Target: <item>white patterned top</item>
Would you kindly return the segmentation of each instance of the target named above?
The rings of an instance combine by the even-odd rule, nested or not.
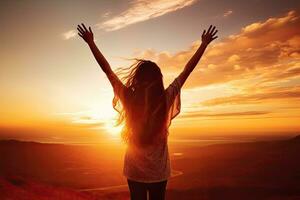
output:
[[[166,180],[170,177],[171,173],[170,163],[167,140],[165,140],[160,143],[156,143],[148,146],[144,148],[139,148],[134,145],[127,145],[124,161],[123,173],[126,178],[134,181],[151,183],[149,182],[158,182]],[[182,85],[180,80],[177,77],[169,86],[165,91],[166,93],[166,100],[168,112],[167,125],[164,131],[168,133],[168,129],[171,123],[171,120],[179,114],[181,105],[180,100],[180,90]],[[122,93],[120,87],[126,87],[121,85],[121,81],[116,80],[116,76],[112,77],[111,75],[110,79],[113,85],[115,94],[119,93],[120,100],[122,98],[120,92]]]

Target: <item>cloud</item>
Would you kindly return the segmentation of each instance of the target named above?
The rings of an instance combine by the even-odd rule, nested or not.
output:
[[[296,78],[299,72],[300,60],[300,28],[300,19],[299,14],[295,11],[290,11],[283,16],[270,18],[264,21],[253,23],[242,28],[239,33],[229,36],[210,45],[201,60],[197,67],[187,82],[185,87],[199,87],[212,84],[228,83],[233,81],[249,79],[248,80],[254,79],[264,84],[284,79],[287,80],[292,77]],[[170,80],[174,78],[174,74],[178,74],[186,64],[200,45],[200,41],[195,41],[188,49],[172,54],[166,51],[158,52],[152,49],[149,49],[134,56],[156,61],[167,75],[166,79]]]
[[[256,115],[254,116],[260,115],[264,115],[269,114],[272,112],[264,111],[245,111],[241,112],[226,112],[222,113],[204,112],[190,112],[184,113],[179,117],[182,118],[188,118],[211,117],[224,117],[241,116],[251,116]]]
[[[203,56],[200,62],[185,84],[182,97],[184,98],[183,111],[179,118],[187,119],[200,119],[207,118],[211,119],[234,118],[252,119],[263,118],[290,117],[298,116],[300,93],[300,28],[300,14],[295,11],[291,11],[279,17],[273,17],[260,22],[256,22],[244,27],[237,33],[218,40],[210,45]],[[186,49],[172,54],[167,51],[156,51],[153,49],[148,49],[142,52],[138,52],[133,56],[155,61],[161,68],[166,82],[171,82],[183,69],[186,64],[196,51],[202,41],[195,41]],[[227,88],[222,90],[215,88]],[[271,110],[277,112],[268,112]]]
[[[129,8],[118,15],[109,19],[108,18],[111,14],[111,12],[105,12],[101,18],[108,19],[103,22],[95,25],[97,28],[102,29],[106,31],[114,31],[125,27],[129,25],[144,21],[162,16],[168,13],[170,13],[191,5],[195,3],[198,0],[132,0]],[[77,30],[70,30],[62,34],[64,40],[68,40],[77,37]]]
[[[68,40],[73,38],[77,36],[77,31],[75,30],[70,30],[62,34],[64,40]]]
[[[107,31],[112,31],[120,29],[125,27],[129,25],[144,21],[164,15],[194,4],[198,0],[131,0],[131,6],[126,10],[120,14],[97,25],[98,28],[103,29]]]
[[[207,106],[226,105],[231,104],[229,105],[238,104],[256,104],[264,102],[264,103],[268,100],[279,100],[288,99],[290,103],[291,98],[292,99],[299,99],[300,101],[300,87],[296,87],[296,88],[289,89],[283,88],[277,88],[277,91],[271,91],[267,92],[265,89],[263,93],[251,94],[232,95],[232,96],[214,98],[206,101],[202,102],[202,105]]]
[[[109,12],[106,12],[103,14],[102,15],[103,18],[106,18],[110,16],[111,14],[111,12],[107,11]]]
[[[228,11],[224,12],[223,17],[227,17],[233,14],[233,11],[231,10],[226,10]]]
[[[67,120],[67,123],[65,123],[71,125],[69,126],[88,128],[92,128],[104,129],[107,123],[107,120],[101,119],[94,111],[88,110],[87,111],[83,111],[66,113],[55,113],[55,115],[63,117],[61,118]]]

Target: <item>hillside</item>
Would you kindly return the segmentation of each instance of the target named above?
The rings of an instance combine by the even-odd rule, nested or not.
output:
[[[209,200],[226,199],[270,199],[290,200],[300,199],[300,161],[299,157],[300,147],[300,136],[287,140],[218,144],[198,147],[194,145],[182,144],[176,146],[170,145],[171,160],[173,168],[183,173],[171,179],[168,184],[167,199],[205,199]],[[106,146],[44,144],[31,142],[9,141],[0,141],[0,199],[14,200],[21,199],[107,199],[129,199],[126,182],[122,175],[122,149]],[[82,192],[83,189],[92,189],[87,191]]]

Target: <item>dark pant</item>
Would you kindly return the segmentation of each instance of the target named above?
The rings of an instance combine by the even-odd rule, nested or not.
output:
[[[130,192],[131,200],[147,200],[147,191],[149,194],[149,200],[164,200],[165,198],[165,194],[167,182],[167,179],[166,181],[151,183],[145,183],[133,181],[128,179],[129,180],[127,180]]]

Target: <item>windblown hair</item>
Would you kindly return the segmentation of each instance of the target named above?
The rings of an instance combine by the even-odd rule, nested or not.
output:
[[[117,121],[118,125],[124,123],[121,135],[123,140],[127,143],[134,144],[138,146],[146,146],[162,140],[160,139],[166,139],[166,121],[167,117],[166,100],[163,82],[163,77],[160,68],[154,62],[146,60],[136,59],[136,61],[133,65],[126,69],[120,69],[116,74],[121,75],[126,71],[123,80],[125,81],[126,91],[124,100],[121,103],[119,98],[115,94],[113,101],[113,108],[119,112],[119,117]],[[122,106],[119,109],[120,102]]]

